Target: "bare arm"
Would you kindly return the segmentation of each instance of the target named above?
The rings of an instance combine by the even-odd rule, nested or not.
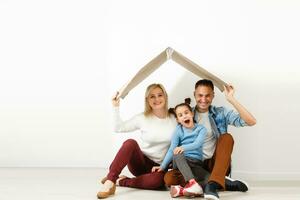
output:
[[[120,103],[120,98],[118,96],[119,92],[115,92],[117,93],[112,97],[112,105],[115,107],[119,107]]]
[[[224,90],[225,96],[228,102],[231,103],[240,115],[243,120],[248,124],[246,125],[252,126],[256,124],[256,120],[252,114],[243,106],[234,98],[234,93],[235,91],[233,86],[231,85],[226,85],[228,86],[224,86]]]
[[[113,111],[113,127],[115,132],[128,132],[133,131],[139,129],[139,125],[138,120],[139,122],[137,115],[128,120],[124,121],[121,119],[119,111],[120,102],[120,98],[118,96],[119,92],[117,92],[112,98],[112,104],[114,108]]]

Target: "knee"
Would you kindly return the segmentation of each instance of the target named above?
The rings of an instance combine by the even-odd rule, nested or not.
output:
[[[138,145],[138,143],[133,139],[128,139],[123,143],[123,147],[127,148],[130,147],[134,147]]]
[[[184,162],[185,158],[184,154],[182,153],[178,154],[173,155],[173,166],[174,164],[173,168],[177,168],[178,164],[182,162]]]
[[[227,133],[223,134],[222,134],[219,139],[221,141],[229,145],[233,146],[234,144],[234,140],[231,134]]]
[[[125,151],[129,150],[133,150],[137,148],[138,147],[138,143],[134,140],[133,139],[130,139],[126,140],[123,144],[121,148],[123,150],[127,150]]]
[[[173,179],[174,179],[173,176],[173,172],[171,172],[175,170],[170,170],[172,171],[168,171],[164,176],[164,182],[166,186],[170,186],[175,184],[172,183],[174,182]]]
[[[183,153],[179,153],[181,154],[174,154],[173,156],[173,160],[176,161],[181,160],[185,158]]]

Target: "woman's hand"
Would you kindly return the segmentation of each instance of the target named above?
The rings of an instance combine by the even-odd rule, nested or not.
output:
[[[120,98],[118,97],[119,93],[118,91],[113,97],[112,100],[112,105],[115,107],[119,107],[120,103]]]
[[[163,168],[162,170],[160,166],[156,166],[152,167],[151,173],[152,172],[159,172],[163,171]]]
[[[181,147],[176,147],[173,151],[174,154],[177,155],[175,154],[180,154],[184,152],[184,149]]]

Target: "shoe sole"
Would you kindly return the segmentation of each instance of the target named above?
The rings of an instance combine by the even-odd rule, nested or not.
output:
[[[204,198],[206,199],[215,200],[219,200],[219,198],[213,195],[205,195],[204,193]]]
[[[184,196],[189,197],[200,197],[202,194],[193,193],[184,191],[183,194]]]
[[[249,190],[249,184],[248,186],[247,182],[237,179],[233,179],[227,176],[224,178],[227,179],[231,181],[239,181],[244,184],[246,185],[247,189],[248,190],[243,192],[246,192]],[[242,192],[244,191],[240,191]]]
[[[108,190],[110,191],[104,192],[98,192],[97,194],[97,198],[100,199],[108,198],[110,196],[114,195],[116,190],[116,185],[113,186],[113,187]]]

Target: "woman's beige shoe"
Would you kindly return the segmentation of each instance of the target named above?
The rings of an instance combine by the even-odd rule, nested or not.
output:
[[[116,185],[119,186],[119,181],[129,177],[125,176],[126,175],[119,175],[119,177],[116,181]],[[107,178],[108,177],[103,177],[105,178],[102,178],[100,182],[103,184],[106,182]]]
[[[103,199],[115,194],[116,189],[116,185],[115,184],[108,190],[110,191],[104,192],[98,192],[97,195],[98,199]]]

